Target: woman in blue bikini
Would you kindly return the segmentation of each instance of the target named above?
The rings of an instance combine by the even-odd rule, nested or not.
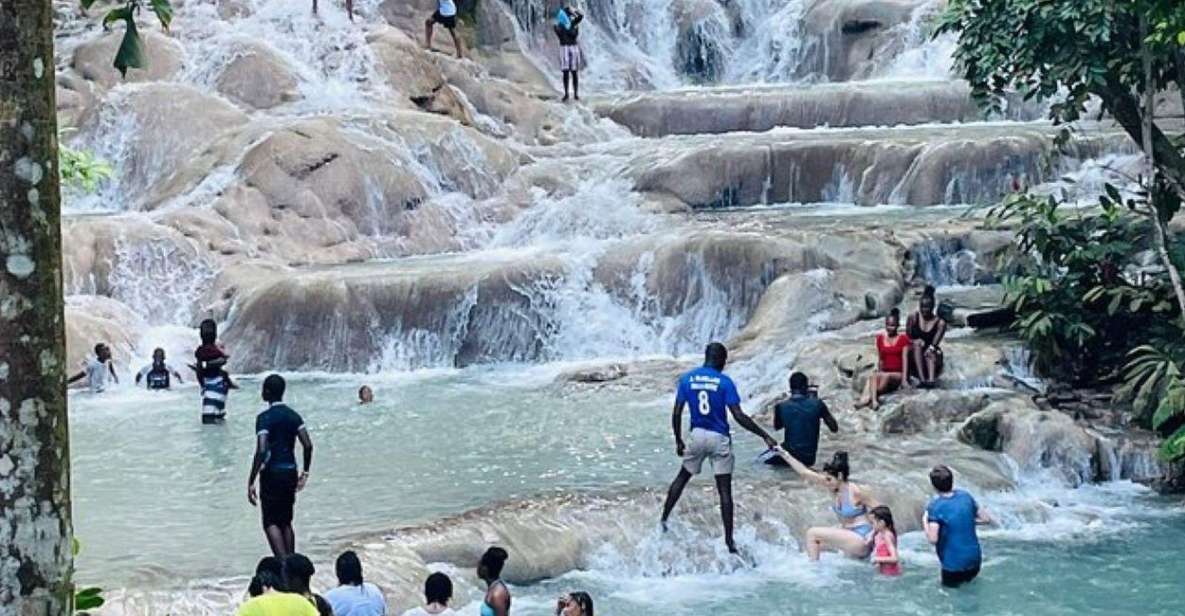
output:
[[[866,514],[880,504],[868,494],[867,490],[849,481],[848,452],[836,452],[831,461],[824,465],[822,474],[805,466],[779,446],[775,452],[804,479],[829,490],[834,497],[832,509],[839,521],[839,527],[811,527],[806,534],[806,549],[810,560],[818,560],[820,552],[825,549],[835,549],[853,558],[862,559],[868,557],[870,549],[869,537],[874,529]]]
[[[483,554],[477,571],[478,577],[487,583],[487,590],[480,609],[481,616],[508,616],[510,611],[511,597],[508,589],[501,579],[501,573],[509,554],[501,547],[491,547]]]

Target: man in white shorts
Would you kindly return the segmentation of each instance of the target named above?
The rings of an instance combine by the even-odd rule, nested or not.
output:
[[[569,81],[572,85],[572,90],[575,100],[579,100],[579,80],[578,75],[583,59],[578,45],[579,25],[583,18],[582,13],[571,7],[562,7],[557,14],[555,29],[560,45],[560,67],[563,75],[564,93],[563,102],[569,101]]]
[[[706,348],[704,365],[683,375],[679,381],[672,419],[677,455],[684,459],[679,473],[671,485],[663,509],[662,524],[665,531],[668,518],[691,477],[701,472],[705,460],[710,461],[715,475],[726,544],[731,553],[738,553],[733,538],[734,505],[732,498],[731,477],[735,464],[727,415],[731,415],[745,429],[761,437],[769,448],[776,446],[775,440],[742,411],[738,392],[732,380],[722,372],[727,362],[727,350],[721,343],[711,343]],[[685,444],[682,437],[682,413],[686,406],[690,407],[691,422],[690,444]]]

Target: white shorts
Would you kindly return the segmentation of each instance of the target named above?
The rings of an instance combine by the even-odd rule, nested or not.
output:
[[[713,469],[715,475],[731,475],[735,465],[735,458],[731,450],[731,437],[713,431],[696,428],[690,432],[690,441],[686,446],[683,461],[683,468],[693,475],[698,475],[702,470],[703,463],[706,459],[711,461]]]
[[[560,67],[562,71],[579,71],[582,63],[582,56],[579,46],[571,45],[560,46]]]

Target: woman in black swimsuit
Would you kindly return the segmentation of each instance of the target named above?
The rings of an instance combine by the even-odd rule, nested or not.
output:
[[[940,346],[946,332],[946,322],[935,313],[936,300],[934,287],[926,285],[919,301],[919,309],[908,317],[906,330],[912,344],[911,360],[914,364],[914,373],[920,378],[922,387],[934,387],[943,369],[943,353]]]

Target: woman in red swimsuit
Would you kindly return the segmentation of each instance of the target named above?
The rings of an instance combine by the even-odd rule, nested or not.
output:
[[[886,318],[885,331],[877,335],[876,344],[879,360],[877,369],[870,375],[864,396],[856,407],[871,406],[874,410],[880,407],[878,397],[908,384],[910,339],[906,334],[898,332],[900,323],[900,311],[894,307]]]

